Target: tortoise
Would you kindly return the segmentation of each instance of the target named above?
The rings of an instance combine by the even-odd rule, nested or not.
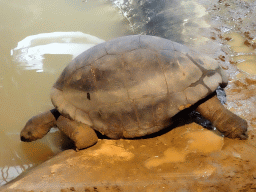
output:
[[[172,124],[172,117],[184,109],[201,102],[196,109],[201,115],[210,121],[225,137],[247,139],[247,122],[227,109],[221,104],[216,95],[216,89],[220,86],[224,88],[228,82],[227,76],[216,60],[198,53],[181,44],[160,37],[144,35],[131,35],[114,39],[97,45],[85,51],[75,58],[66,67],[51,89],[51,99],[55,108],[33,117],[27,122],[20,135],[22,141],[30,142],[42,138],[52,127],[56,126],[73,140],[77,149],[82,149],[94,145],[98,140],[95,130],[108,137],[113,139],[142,137],[159,131]]]

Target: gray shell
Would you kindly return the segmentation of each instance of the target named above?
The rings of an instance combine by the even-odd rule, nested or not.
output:
[[[97,45],[82,53],[76,58],[66,67],[57,81],[52,88],[51,95],[52,102],[59,112],[65,116],[93,127],[94,129],[111,138],[130,138],[142,136],[156,132],[171,124],[170,119],[180,111],[190,106],[211,93],[220,85],[226,86],[227,82],[227,78],[222,69],[215,60],[205,56],[199,55],[195,52],[191,51],[187,47],[169,40],[153,36],[136,35],[117,38]]]

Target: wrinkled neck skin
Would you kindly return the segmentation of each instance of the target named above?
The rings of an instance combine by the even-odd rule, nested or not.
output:
[[[56,118],[58,118],[60,114],[59,113],[56,109],[54,109],[50,111],[47,111],[31,118],[26,124],[24,128],[22,130],[20,136],[21,140],[27,142],[34,141],[43,137],[49,132],[52,127],[56,126]]]
[[[243,119],[225,108],[220,102],[217,97],[216,94],[214,94],[204,99],[201,104],[199,104],[196,110],[197,111],[204,117],[210,121],[211,121],[214,126],[227,137],[232,138],[246,139],[248,138],[247,131],[247,122]]]

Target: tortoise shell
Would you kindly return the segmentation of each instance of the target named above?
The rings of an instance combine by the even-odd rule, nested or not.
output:
[[[171,124],[171,118],[180,111],[191,106],[216,90],[219,85],[226,86],[227,82],[227,77],[217,61],[192,51],[187,47],[169,40],[154,36],[138,35],[134,35],[117,38],[97,45],[83,52],[66,67],[52,88],[51,95],[52,102],[61,114],[69,118],[88,125],[94,129],[111,138],[132,138],[147,135],[158,131]]]

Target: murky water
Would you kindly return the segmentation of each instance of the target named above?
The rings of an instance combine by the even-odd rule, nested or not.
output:
[[[233,52],[231,59],[233,63],[234,62],[240,70],[253,75],[256,75],[256,63],[255,65],[256,57],[256,53],[255,48],[256,50],[256,45],[252,37],[247,38],[246,36],[242,36],[242,34],[235,32],[230,33],[226,34],[226,38],[230,38],[230,40],[226,43],[231,47],[231,51]]]
[[[61,147],[64,142],[59,132],[54,130],[44,138],[38,141],[30,143],[21,143],[19,139],[19,132],[30,117],[44,111],[53,108],[49,96],[49,90],[60,73],[69,61],[84,50],[98,43],[116,37],[135,33],[155,35],[167,38],[187,45],[220,61],[222,65],[230,75],[232,81],[241,78],[255,79],[256,69],[255,46],[256,40],[255,23],[254,1],[206,1],[200,0],[172,1],[159,0],[131,1],[127,0],[97,1],[83,0],[48,1],[9,0],[0,2],[0,15],[1,22],[0,33],[1,37],[0,54],[0,143],[0,185],[10,181],[26,169],[44,161],[61,151]],[[188,153],[195,151],[206,153],[221,149],[223,142],[222,138],[215,136],[209,131],[192,133],[184,136],[187,144],[183,151],[172,148],[167,149],[162,157],[149,159],[145,166],[151,168],[167,162],[182,162]],[[252,99],[249,112],[243,109],[240,114],[245,116],[254,112],[255,100]],[[109,150],[119,150],[111,145],[111,147],[94,153],[95,157],[99,153],[103,153]],[[236,105],[236,100],[228,104],[229,108]],[[208,138],[205,141],[198,138]],[[129,154],[124,154],[128,159]]]
[[[109,2],[103,1],[75,1],[71,0],[61,1],[11,1],[0,1],[0,17],[1,21],[0,34],[1,39],[0,54],[0,120],[0,185],[14,178],[29,167],[44,161],[60,151],[60,135],[56,132],[41,140],[31,143],[21,143],[19,137],[19,133],[28,119],[32,116],[44,111],[53,108],[49,96],[49,91],[52,85],[60,73],[70,60],[83,51],[96,44],[115,37],[131,34],[128,24],[113,6]]]

